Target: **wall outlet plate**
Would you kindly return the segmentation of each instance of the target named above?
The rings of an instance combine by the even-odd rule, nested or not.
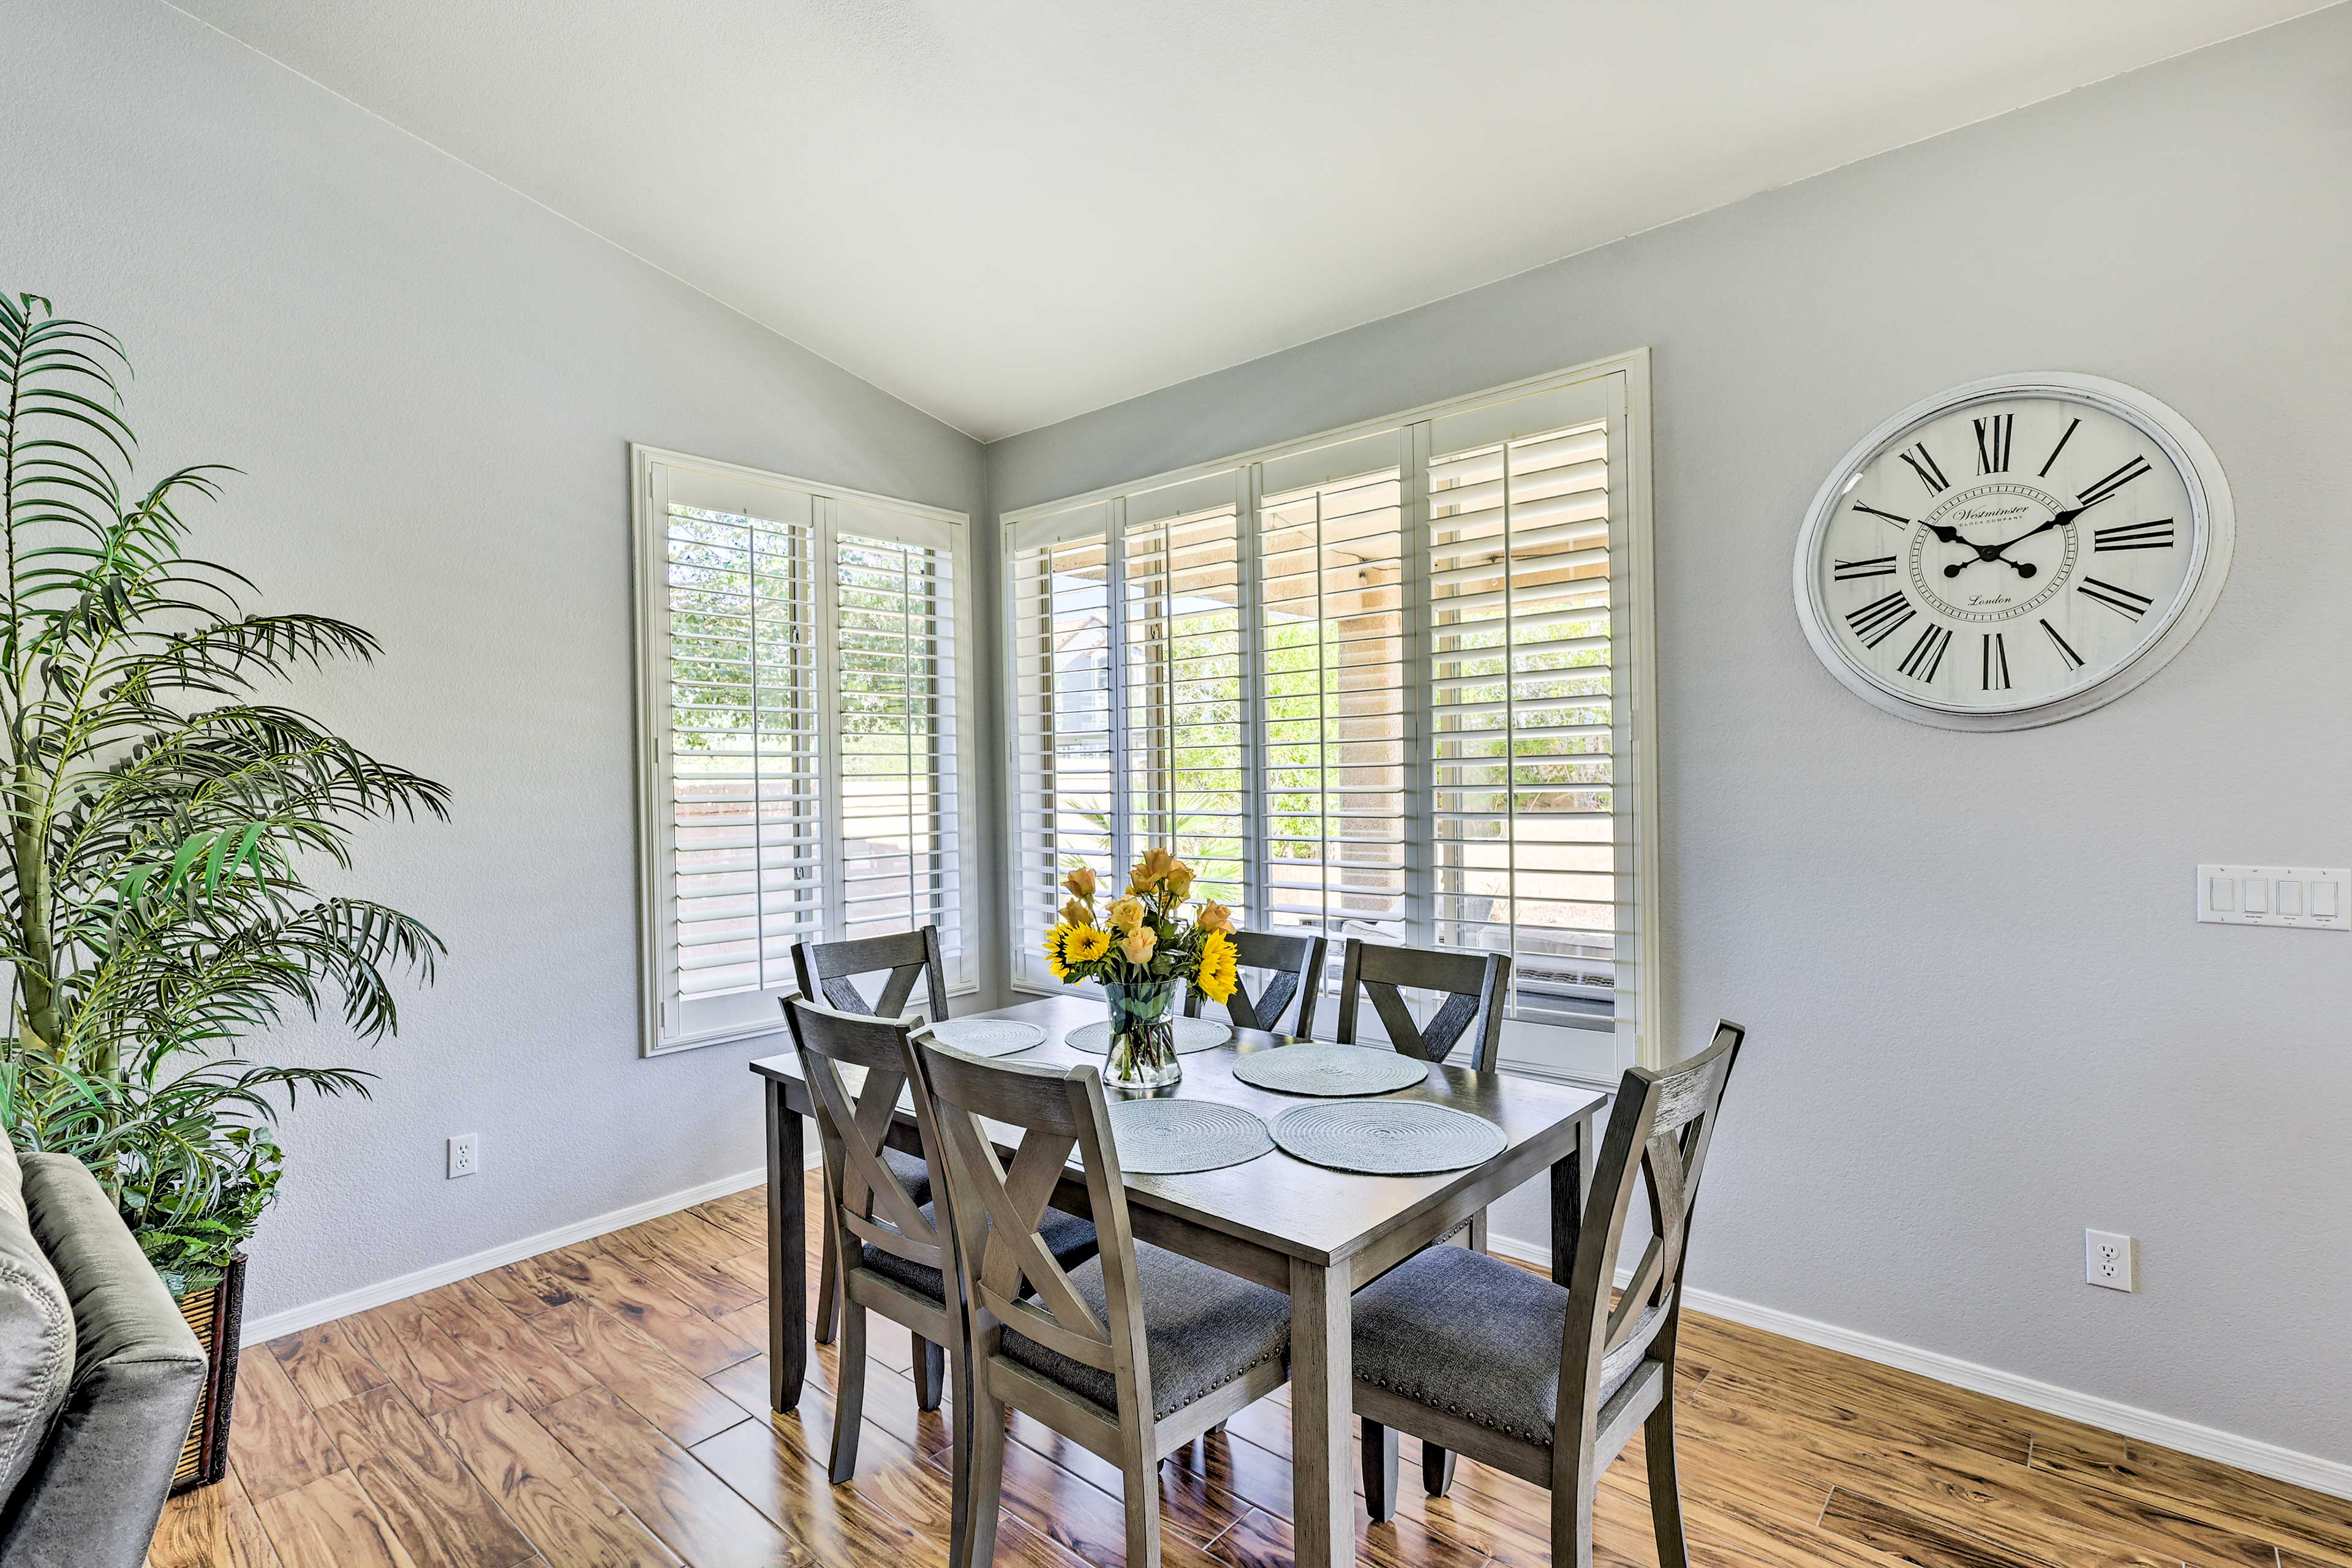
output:
[[[2085,1280],[2090,1285],[2134,1294],[2138,1290],[2137,1246],[2136,1238],[2125,1234],[2085,1230]]]
[[[446,1175],[449,1180],[477,1173],[479,1167],[479,1134],[469,1133],[448,1138]]]

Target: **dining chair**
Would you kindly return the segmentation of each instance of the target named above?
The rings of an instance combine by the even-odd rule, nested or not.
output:
[[[1233,932],[1239,971],[1266,971],[1266,983],[1255,997],[1250,996],[1246,978],[1238,973],[1233,993],[1224,1005],[1229,1019],[1238,1027],[1281,1033],[1281,1018],[1296,997],[1298,1015],[1287,1033],[1303,1039],[1310,1037],[1325,960],[1326,940],[1321,934],[1305,935],[1247,931]],[[1199,1016],[1203,999],[1197,988],[1188,984],[1183,1004],[1185,1016]]]
[[[878,1311],[914,1335],[919,1408],[940,1408],[942,1352],[962,1342],[962,1316],[946,1295],[946,1253],[934,1205],[918,1199],[886,1154],[882,1141],[909,1076],[908,1041],[915,1030],[904,1017],[877,1017],[819,1006],[795,996],[784,1008],[813,1101],[824,1167],[826,1230],[840,1249],[842,1304],[830,1477],[836,1484],[852,1479],[862,1425],[867,1312]],[[1046,1221],[1053,1254],[1075,1264],[1092,1253],[1092,1229],[1082,1218],[1056,1213]],[[925,1126],[927,1167],[936,1149],[919,1110],[918,1124]],[[863,1078],[853,1090],[843,1068],[862,1068]],[[952,1424],[959,1444],[964,1436],[961,1419]]]
[[[1432,1062],[1445,1062],[1465,1037],[1472,1044],[1467,1066],[1479,1072],[1493,1071],[1498,1060],[1511,962],[1507,955],[1370,943],[1353,937],[1347,939],[1339,1002],[1338,1041],[1356,1044],[1360,1005],[1368,996],[1391,1045],[1399,1052]],[[1402,992],[1408,989],[1441,992],[1446,996],[1425,1025],[1415,1020]]]
[[[791,952],[800,995],[846,1014],[896,1017],[904,1014],[918,978],[926,980],[930,1022],[948,1017],[944,963],[936,926],[927,925],[917,930],[833,942],[795,942]],[[814,1337],[817,1343],[833,1342],[840,1307],[838,1263],[829,1228],[821,1245],[818,1310]],[[884,1157],[919,1204],[929,1198],[929,1177],[923,1160],[898,1150],[885,1149]],[[886,972],[886,978],[874,1002],[869,1002],[856,983],[858,977]]]
[[[1591,1568],[1595,1497],[1601,1475],[1641,1426],[1660,1568],[1688,1568],[1675,1460],[1673,1385],[1684,1261],[1704,1163],[1745,1028],[1722,1021],[1708,1049],[1664,1071],[1628,1069],[1615,1097],[1565,1287],[1480,1253],[1443,1247],[1420,1253],[1353,1297],[1353,1405],[1361,1420],[1362,1475],[1369,1512],[1375,1522],[1391,1517],[1397,1503],[1397,1431],[1405,1431],[1551,1490],[1551,1561]],[[1647,1189],[1652,1238],[1612,1310],[1610,1291],[1637,1176]],[[1441,1477],[1424,1470],[1432,1495],[1442,1495]]]
[[[1008,1405],[1120,1468],[1124,1485],[1127,1568],[1156,1568],[1160,1561],[1159,1460],[1285,1383],[1290,1324],[1287,1296],[1134,1239],[1099,1074],[1090,1064],[1055,1069],[965,1058],[917,1035],[909,1046],[936,1126],[950,1236],[967,1323],[967,1354],[958,1363],[958,1430],[970,1412],[969,1493],[956,1568],[984,1568],[993,1561]],[[1095,1258],[1072,1269],[1055,1257],[1039,1229],[1073,1149],[1077,1150],[1099,1247]],[[1020,1142],[1008,1166],[994,1145],[1017,1134]]]

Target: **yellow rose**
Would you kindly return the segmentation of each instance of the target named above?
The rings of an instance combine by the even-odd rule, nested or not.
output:
[[[1095,894],[1097,887],[1096,875],[1092,869],[1082,866],[1073,870],[1064,881],[1064,887],[1079,900],[1091,900]]]
[[[1139,967],[1147,964],[1152,960],[1158,940],[1154,931],[1150,926],[1139,925],[1122,939],[1121,950],[1129,963]]]
[[[1064,905],[1061,911],[1063,921],[1073,928],[1085,928],[1093,926],[1093,912],[1089,907],[1076,899],[1072,899]]]
[[[1136,893],[1146,893],[1165,879],[1175,862],[1172,855],[1167,848],[1155,847],[1148,850],[1143,858],[1132,868],[1129,891]]]
[[[1090,963],[1103,957],[1111,944],[1110,933],[1090,924],[1073,931],[1066,943],[1066,959],[1073,965]]]
[[[1181,902],[1187,897],[1195,877],[1194,871],[1183,862],[1176,861],[1171,867],[1165,879],[1172,900]]]
[[[1229,908],[1210,900],[1202,904],[1196,920],[1197,928],[1205,932],[1231,931],[1232,928],[1232,916]]]
[[[1109,906],[1108,915],[1110,925],[1122,932],[1130,931],[1138,928],[1145,918],[1145,907],[1139,899],[1130,895],[1118,900]]]

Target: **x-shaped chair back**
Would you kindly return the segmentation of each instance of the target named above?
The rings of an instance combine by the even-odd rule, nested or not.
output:
[[[1089,1064],[1056,1070],[965,1057],[918,1035],[912,1045],[934,1120],[957,1273],[968,1310],[975,1374],[985,1378],[994,1365],[1009,1376],[1032,1375],[994,1357],[1007,1326],[1037,1343],[1111,1375],[1117,1386],[1118,1424],[1127,1432],[1150,1432],[1153,1407],[1132,1231],[1099,1075]],[[1038,1231],[1074,1148],[1080,1156],[1104,1279],[1107,1312],[1099,1318],[1077,1294]],[[1015,1148],[1009,1165],[1000,1158],[999,1144]]]
[[[784,1007],[812,1097],[823,1153],[831,1229],[841,1238],[840,1266],[845,1273],[861,1268],[864,1251],[848,1244],[853,1237],[897,1257],[946,1273],[949,1267],[945,1239],[881,1155],[901,1090],[908,1084],[908,1024],[899,1017],[876,1017],[820,1006],[796,997]],[[927,1146],[936,1185],[937,1153]]]
[[[949,1016],[943,959],[936,926],[927,925],[916,930],[843,942],[795,943],[791,951],[801,994],[840,1012],[895,1018],[905,1014],[918,978],[928,981],[929,1021],[939,1022]],[[885,971],[888,973],[878,995],[870,1005],[856,984],[856,977]]]
[[[1511,963],[1507,955],[1382,945],[1348,938],[1339,999],[1338,1038],[1340,1043],[1356,1044],[1360,1001],[1368,995],[1391,1045],[1402,1053],[1425,1061],[1444,1062],[1465,1037],[1472,1043],[1468,1066],[1478,1071],[1492,1071],[1498,1058]],[[1435,991],[1446,995],[1425,1026],[1416,1020],[1402,992],[1407,989]]]
[[[1286,1032],[1302,1038],[1310,1037],[1320,986],[1327,943],[1324,936],[1234,931],[1238,970],[1234,992],[1224,1005],[1230,1020],[1238,1027],[1284,1033],[1281,1020],[1295,998],[1299,1002],[1297,1020]],[[1183,1005],[1187,1016],[1199,1016],[1203,1000],[1197,988],[1188,985]],[[1250,995],[1248,971],[1265,971],[1266,983],[1255,997]]]

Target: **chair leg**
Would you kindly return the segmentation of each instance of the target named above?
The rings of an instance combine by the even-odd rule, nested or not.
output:
[[[974,1403],[970,1384],[970,1356],[961,1352],[955,1356],[949,1370],[956,1384],[950,1430],[951,1522],[950,1542],[950,1568],[964,1568],[968,1545],[971,1481],[971,1423],[970,1417]]]
[[[1360,1418],[1360,1463],[1362,1485],[1370,1522],[1383,1523],[1392,1518],[1398,1502],[1399,1447],[1397,1432],[1366,1417]]]
[[[1688,1568],[1688,1555],[1680,1509],[1672,1400],[1670,1395],[1660,1403],[1644,1425],[1646,1476],[1660,1568]]]
[[[1423,1473],[1425,1491],[1429,1497],[1441,1497],[1446,1495],[1454,1479],[1454,1453],[1423,1440]]]
[[[1593,1533],[1597,1475],[1589,1448],[1580,1455],[1573,1477],[1557,1476],[1551,1492],[1551,1562],[1559,1568],[1594,1568]]]
[[[866,1342],[867,1309],[860,1304],[845,1303],[840,1326],[833,1436],[829,1478],[836,1485],[854,1479],[862,1425],[862,1409],[867,1363]]]
[[[945,1354],[942,1346],[919,1337],[914,1340],[913,1374],[917,1388],[919,1411],[934,1412],[940,1407],[944,1387]]]
[[[1488,1252],[1488,1212],[1482,1208],[1469,1219],[1467,1243],[1469,1250],[1483,1253]]]
[[[982,1384],[985,1369],[976,1368],[961,1380],[960,1394],[969,1390],[969,1403],[956,1411],[956,1429],[960,1430],[969,1422],[968,1479],[963,1554],[956,1568],[990,1568],[994,1557],[1005,1452],[1005,1413],[1003,1405],[989,1394]]]
[[[838,1262],[833,1225],[828,1223],[823,1226],[816,1321],[814,1331],[814,1341],[821,1345],[835,1342],[841,1311],[841,1301]]]
[[[1160,1492],[1157,1463],[1148,1459],[1125,1470],[1124,1480],[1126,1527],[1126,1568],[1159,1568],[1161,1563]]]

